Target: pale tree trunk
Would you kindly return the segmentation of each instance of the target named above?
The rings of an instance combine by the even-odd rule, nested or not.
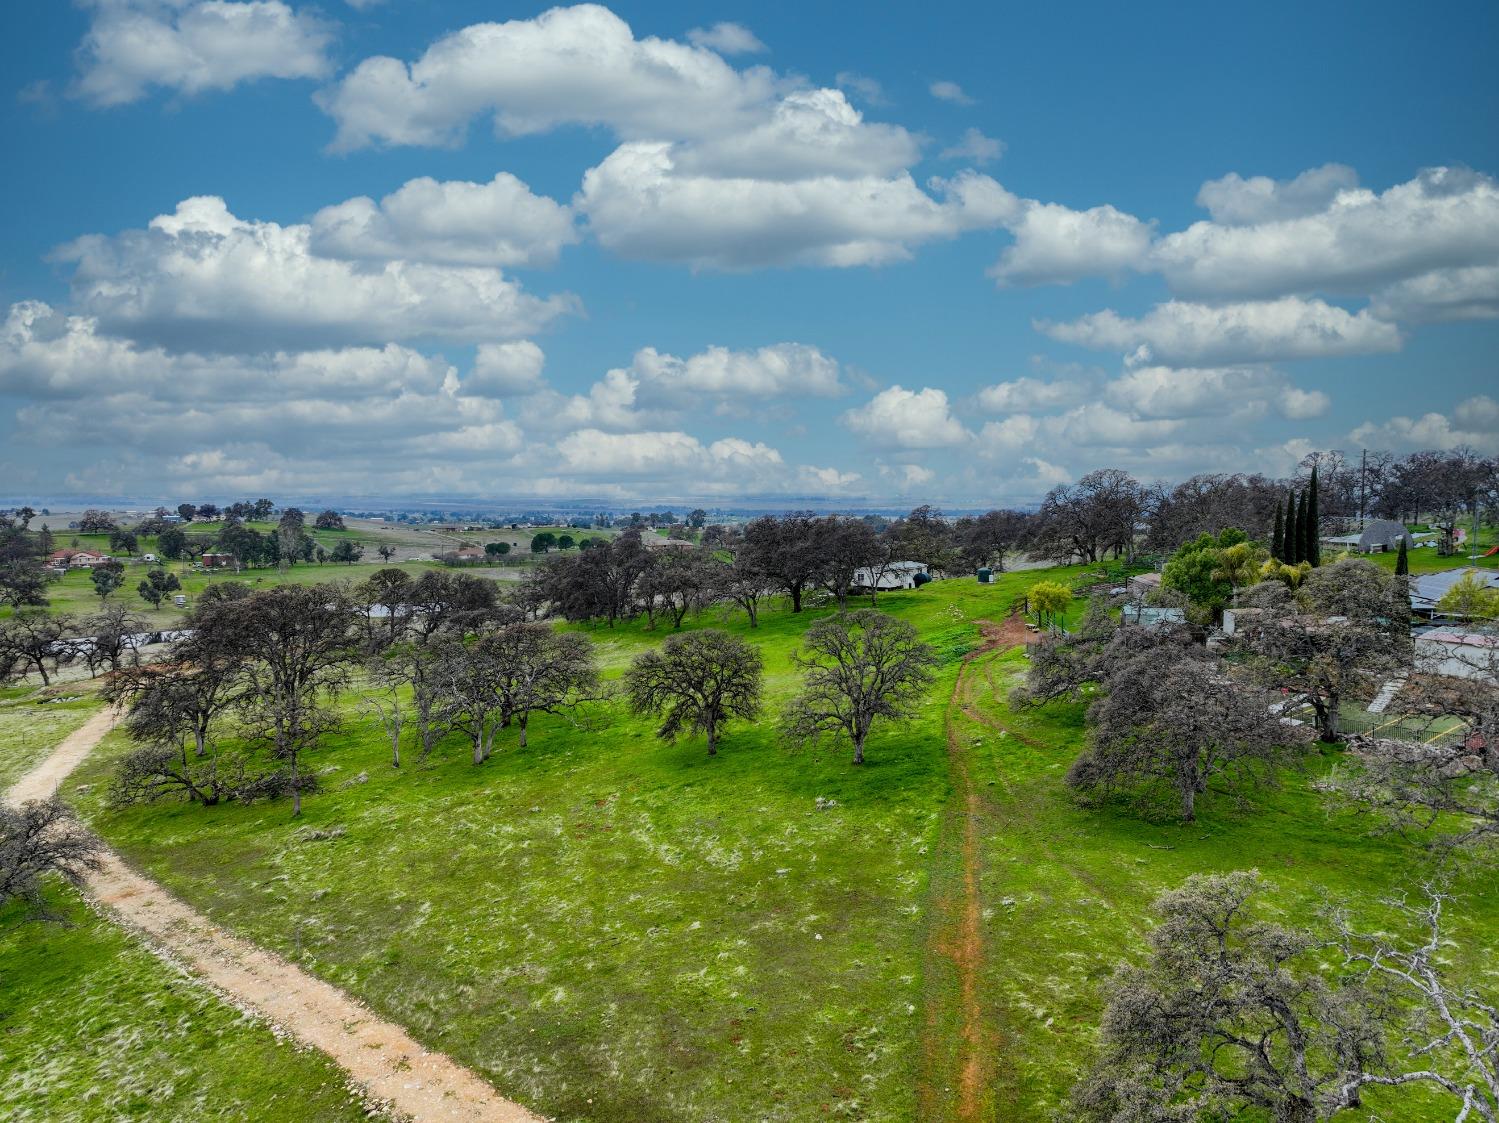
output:
[[[527,747],[527,731],[529,716],[528,711],[523,711],[520,715],[518,720],[519,732],[518,745],[522,748]]]

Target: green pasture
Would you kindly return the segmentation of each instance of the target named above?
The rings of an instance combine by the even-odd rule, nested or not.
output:
[[[807,625],[832,608],[821,602],[800,615],[768,606],[758,630],[717,609],[688,621],[688,627],[724,626],[758,644],[766,662],[766,712],[761,721],[731,725],[712,759],[699,739],[666,744],[616,702],[578,722],[536,718],[526,750],[506,734],[491,761],[474,767],[462,738],[450,735],[427,762],[391,768],[388,743],[352,691],[341,701],[347,724],[314,757],[325,787],[294,822],[285,803],[203,808],[175,803],[115,810],[104,802],[112,762],[129,744],[115,732],[66,788],[97,830],[133,862],[219,921],[345,988],[537,1110],[563,1120],[940,1119],[952,1102],[943,1059],[954,1055],[959,1001],[935,927],[953,903],[952,739],[980,795],[981,995],[989,1065],[982,1098],[985,1119],[1045,1119],[1086,1061],[1100,1013],[1098,986],[1122,956],[1141,955],[1152,897],[1194,872],[1258,866],[1272,883],[1266,906],[1291,921],[1311,923],[1325,901],[1345,900],[1358,916],[1377,917],[1379,897],[1418,884],[1429,860],[1417,841],[1370,837],[1362,820],[1331,814],[1311,784],[1336,758],[1316,754],[1274,788],[1240,800],[1210,791],[1194,824],[1178,824],[1161,803],[1078,807],[1062,780],[1083,739],[1081,707],[1063,704],[1013,713],[1004,698],[1025,667],[1021,651],[978,654],[978,620],[999,620],[1028,584],[1047,578],[1084,579],[1085,567],[1006,574],[990,586],[965,577],[879,597],[879,608],[911,621],[942,655],[937,685],[914,721],[872,735],[864,768],[852,767],[847,746],[793,752],[777,737],[775,717],[798,683],[790,657]],[[1479,970],[1499,949],[1499,901],[1476,872],[1458,878],[1454,962]],[[670,631],[634,624],[587,628],[610,678]],[[1402,1096],[1401,1119],[1447,1119],[1436,1105]]]
[[[48,893],[48,905],[63,922],[22,922],[18,905],[0,908],[0,1117],[12,1123],[118,1123],[200,1123],[211,1121],[275,1120],[279,1123],[355,1123],[368,1117],[337,1067],[320,1053],[298,1049],[143,947],[136,938],[97,916],[75,892],[58,887]]]

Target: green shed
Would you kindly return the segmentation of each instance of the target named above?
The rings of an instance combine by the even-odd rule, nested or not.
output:
[[[993,575],[992,570],[987,567],[982,567],[977,570],[977,579],[979,583],[984,584],[991,583]]]

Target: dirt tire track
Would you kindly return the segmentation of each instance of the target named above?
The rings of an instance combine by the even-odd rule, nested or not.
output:
[[[981,993],[984,948],[980,825],[994,814],[972,776],[969,752],[956,731],[955,716],[966,709],[969,664],[983,655],[1029,641],[1030,633],[1022,618],[1013,615],[1002,624],[977,621],[984,642],[964,656],[944,717],[951,791],[941,827],[933,875],[934,895],[927,951],[930,974],[951,981],[956,1003],[956,1052],[942,1049],[943,995],[929,993],[924,1022],[922,1072],[917,1091],[919,1117],[928,1123],[947,1118],[959,1123],[978,1123],[984,1116],[985,1091],[991,1086],[1002,1043],[994,1011],[987,1008]]]
[[[402,1028],[383,1019],[339,989],[307,973],[273,953],[228,932],[169,893],[157,883],[131,869],[112,851],[105,851],[102,869],[89,877],[84,891],[121,925],[140,935],[152,950],[184,966],[218,992],[278,1026],[305,1045],[321,1050],[345,1071],[373,1103],[384,1105],[403,1118],[461,1123],[542,1123],[542,1117],[500,1096],[486,1081],[441,1053],[428,1052]],[[106,709],[60,742],[54,752],[12,786],[7,797],[15,803],[52,797],[62,782],[120,719]]]

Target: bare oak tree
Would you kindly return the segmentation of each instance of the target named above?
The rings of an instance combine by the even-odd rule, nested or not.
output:
[[[932,683],[937,659],[934,649],[921,641],[912,625],[869,608],[822,619],[805,633],[803,650],[792,657],[805,674],[802,692],[789,706],[784,717],[785,734],[795,743],[813,743],[830,734],[847,736],[853,744],[855,765],[864,763],[864,743],[876,719],[901,720],[914,712]]]
[[[762,660],[759,651],[740,639],[716,628],[671,635],[659,649],[642,653],[625,673],[625,685],[633,711],[664,717],[657,736],[670,741],[685,731],[706,734],[709,755],[716,755],[719,735],[723,725],[734,718],[753,719],[760,710]]]
[[[1242,871],[1221,875],[1196,875],[1154,902],[1162,922],[1149,933],[1151,956],[1143,966],[1121,965],[1108,986],[1100,1056],[1072,1093],[1072,1118],[1100,1121],[1188,1121],[1238,1117],[1247,1110],[1262,1112],[1277,1123],[1316,1123],[1355,1103],[1362,1074],[1380,1064],[1384,1036],[1365,989],[1355,984],[1332,985],[1319,973],[1313,952],[1322,942],[1309,934],[1251,918],[1246,906],[1262,884],[1256,871]]]
[[[100,868],[101,843],[78,823],[72,812],[58,799],[28,802],[18,807],[0,802],[0,906],[15,898],[29,902],[31,915],[52,918],[45,907],[41,887],[43,876],[56,873],[74,885],[81,884],[87,873]]]
[[[1165,787],[1179,799],[1183,821],[1196,819],[1196,801],[1214,778],[1237,786],[1258,779],[1273,781],[1275,767],[1288,757],[1288,747],[1307,740],[1301,727],[1283,723],[1273,711],[1271,694],[1230,677],[1220,661],[1174,647],[1160,646],[1141,652],[1117,667],[1109,678],[1107,691],[1089,707],[1090,744],[1068,772],[1068,784],[1089,794],[1131,787]]]

